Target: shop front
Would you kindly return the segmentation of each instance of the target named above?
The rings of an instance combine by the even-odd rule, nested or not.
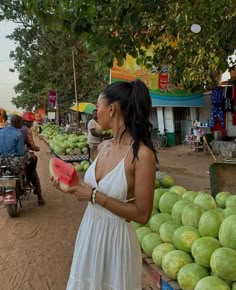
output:
[[[210,109],[208,106],[208,102],[205,101],[205,97],[202,93],[196,94],[191,94],[188,92],[183,90],[179,87],[175,87],[169,83],[168,76],[168,68],[164,65],[158,73],[155,68],[149,69],[138,66],[135,59],[128,55],[125,62],[122,67],[117,65],[115,60],[110,73],[110,81],[111,83],[119,81],[131,81],[136,79],[140,79],[148,86],[152,101],[152,119],[153,127],[158,129],[161,134],[167,134],[168,146],[173,146],[182,143],[190,128],[193,120],[200,120],[205,121],[209,119]]]

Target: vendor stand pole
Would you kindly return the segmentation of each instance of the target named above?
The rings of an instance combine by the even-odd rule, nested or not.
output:
[[[209,151],[215,162],[217,160],[209,146],[205,136],[203,136],[203,140]]]
[[[78,132],[79,122],[78,113],[77,109],[79,104],[78,103],[77,89],[76,82],[76,77],[75,64],[74,55],[74,51],[72,48],[72,58],[73,68],[74,84],[75,95],[76,109],[76,122],[77,124],[76,129],[76,133]]]

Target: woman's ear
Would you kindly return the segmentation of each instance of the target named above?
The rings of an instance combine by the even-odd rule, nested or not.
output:
[[[110,112],[110,117],[113,117],[115,113],[115,105],[114,104],[110,104],[109,110]]]

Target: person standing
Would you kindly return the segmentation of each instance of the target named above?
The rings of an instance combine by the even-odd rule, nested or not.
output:
[[[140,248],[134,227],[130,222],[131,220],[146,225],[152,213],[156,167],[156,152],[151,140],[151,134],[152,126],[150,122],[151,112],[151,98],[147,87],[141,80],[130,82],[117,82],[106,87],[99,96],[97,106],[97,117],[102,130],[112,129],[114,135],[113,139],[103,141],[98,147],[98,156],[85,173],[84,182],[80,181],[78,186],[69,188],[66,192],[74,194],[79,201],[89,202],[78,232],[67,290],[93,290],[97,289],[126,290],[141,290],[142,264],[142,258]],[[60,190],[60,182],[52,178],[54,186]]]
[[[87,130],[88,128],[88,142],[90,153],[90,160],[93,161],[97,156],[97,150],[98,146],[101,142],[103,137],[107,137],[111,134],[103,133],[103,132],[100,125],[99,126],[97,115],[97,109],[93,110],[92,118],[88,123]]]
[[[42,193],[40,181],[37,171],[37,163],[38,159],[36,155],[32,152],[30,152],[30,159],[25,171],[28,182],[33,184],[34,188],[34,192],[38,197],[38,205],[42,206],[42,205],[46,204],[42,196]],[[35,117],[33,113],[31,112],[24,112],[23,117],[23,125],[21,129],[22,134],[23,132],[26,149],[28,151],[40,151],[39,147],[35,145],[31,128],[33,125],[34,120],[35,122]]]

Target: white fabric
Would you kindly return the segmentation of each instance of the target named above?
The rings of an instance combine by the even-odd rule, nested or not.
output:
[[[99,144],[101,141],[101,136],[97,137],[92,135],[90,130],[93,129],[95,129],[96,133],[100,134],[102,133],[101,126],[93,119],[91,119],[88,124],[88,144]]]
[[[141,253],[134,227],[123,219],[112,213],[99,205],[89,203],[80,226],[76,241],[73,260],[67,290],[141,290],[142,262]],[[97,184],[95,174],[95,169],[98,156],[87,171],[84,179],[87,184],[112,197],[122,201],[127,200],[127,181],[125,171],[125,156],[112,171],[105,175]]]

